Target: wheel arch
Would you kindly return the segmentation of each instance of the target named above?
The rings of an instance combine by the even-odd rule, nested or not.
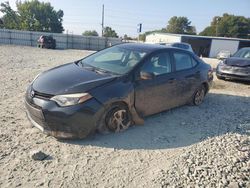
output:
[[[200,85],[203,85],[205,88],[205,94],[207,94],[209,90],[209,84],[206,82],[204,82]]]

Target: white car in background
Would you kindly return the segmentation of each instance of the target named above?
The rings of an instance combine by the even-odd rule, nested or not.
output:
[[[157,43],[157,44],[169,46],[183,49],[187,50],[193,53],[194,53],[194,52],[191,45],[190,44],[181,42],[169,43],[159,42],[161,43]]]
[[[231,52],[229,51],[224,50],[220,51],[217,55],[217,59],[220,59],[221,60],[229,58],[231,56]]]

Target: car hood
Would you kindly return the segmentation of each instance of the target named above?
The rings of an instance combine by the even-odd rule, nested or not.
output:
[[[32,89],[40,93],[51,95],[67,94],[74,93],[80,93],[85,92],[100,85],[104,84],[111,81],[117,77],[116,75],[104,74],[97,73],[93,71],[80,67],[75,63],[71,63],[59,66],[44,72],[37,77],[32,84]]]
[[[229,58],[225,60],[225,64],[230,66],[245,67],[250,66],[250,59],[240,58],[232,57],[230,58]]]

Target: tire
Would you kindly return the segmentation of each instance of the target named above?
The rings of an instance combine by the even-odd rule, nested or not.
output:
[[[217,79],[221,80],[225,80],[225,78],[217,75]]]
[[[115,104],[110,107],[104,115],[104,117],[98,129],[98,131],[102,133],[111,132],[122,132],[129,128],[129,127],[132,123],[132,118],[130,113],[128,109],[125,105],[121,104]]]
[[[193,105],[197,106],[201,104],[203,101],[206,93],[206,89],[204,85],[201,85],[196,91],[193,96]]]

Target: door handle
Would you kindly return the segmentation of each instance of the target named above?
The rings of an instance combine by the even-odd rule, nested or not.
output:
[[[186,78],[190,79],[191,78],[195,78],[200,75],[200,71],[198,71],[193,74],[191,74],[185,77]]]
[[[193,78],[197,75],[196,74],[192,74],[185,77],[186,78]]]
[[[197,75],[201,74],[200,73],[200,71],[198,71],[194,74]]]

